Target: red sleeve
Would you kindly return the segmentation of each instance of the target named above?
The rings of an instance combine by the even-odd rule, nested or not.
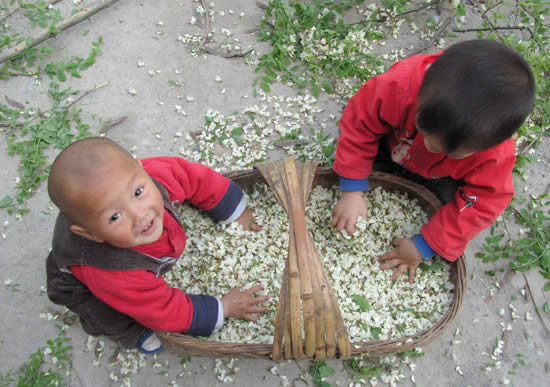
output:
[[[514,187],[512,177],[513,168],[515,161],[515,143],[510,140],[498,146],[498,152],[484,162],[477,165],[462,177],[466,184],[455,196],[455,200],[447,204],[436,213],[422,229],[422,235],[430,247],[440,255],[450,261],[454,261],[464,252],[469,241],[476,237],[480,232],[492,224],[508,205],[514,196]],[[467,206],[468,200],[473,202],[473,206]],[[493,149],[486,152],[494,151]]]
[[[366,83],[350,100],[344,111],[339,123],[340,131],[333,170],[339,175],[351,179],[363,179],[369,177],[373,162],[376,155],[381,137],[389,131],[391,127],[398,127],[397,123],[399,119],[398,114],[402,109],[400,108],[396,90],[397,84],[393,82],[386,82],[385,77],[381,75],[373,78]]]
[[[392,130],[396,131],[395,136],[402,130],[408,131],[414,127],[415,112],[418,93],[426,66],[434,61],[439,54],[429,55],[417,55],[394,64],[386,73],[371,78],[350,100],[344,111],[339,123],[340,131],[333,170],[339,175],[351,179],[364,179],[370,175],[381,137],[387,134]]]
[[[193,307],[190,299],[183,291],[169,287],[162,277],[156,278],[154,274],[146,270],[108,271],[90,266],[79,265],[71,267],[72,273],[82,282],[86,285],[95,296],[113,308],[133,318],[143,325],[155,330],[163,330],[177,332],[184,332],[188,330],[193,317]]]
[[[213,208],[221,201],[228,189],[230,180],[219,173],[204,165],[190,162],[181,158],[175,157],[155,157],[141,160],[143,166],[147,173],[164,185],[168,190],[170,194],[170,201],[177,201],[182,203],[187,199],[194,205],[204,210],[209,210]]]

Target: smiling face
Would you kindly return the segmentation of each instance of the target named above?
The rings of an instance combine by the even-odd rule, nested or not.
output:
[[[162,195],[157,187],[138,161],[125,154],[116,150],[106,150],[112,153],[109,157],[111,162],[103,170],[96,173],[80,189],[76,200],[79,214],[78,223],[71,226],[71,231],[84,237],[100,243],[106,242],[120,248],[128,248],[151,243],[159,239],[163,231],[163,221],[164,207]]]

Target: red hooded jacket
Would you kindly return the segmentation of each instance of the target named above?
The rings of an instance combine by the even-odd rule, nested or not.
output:
[[[442,207],[422,228],[422,236],[432,249],[447,260],[454,261],[463,253],[468,243],[481,231],[491,225],[511,201],[514,193],[512,174],[515,158],[515,142],[509,139],[492,148],[461,159],[452,159],[441,153],[431,153],[425,148],[423,136],[415,129],[415,118],[418,95],[423,78],[428,66],[435,61],[442,52],[429,55],[417,55],[396,63],[385,73],[370,79],[350,100],[340,120],[340,135],[333,169],[338,175],[350,179],[364,179],[369,176],[382,136],[387,138],[393,160],[412,172],[431,179],[446,177],[464,181],[465,185],[457,191],[454,200]]]

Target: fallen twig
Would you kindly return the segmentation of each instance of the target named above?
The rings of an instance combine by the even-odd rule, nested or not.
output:
[[[206,47],[203,51],[212,55],[220,56],[226,58],[244,57],[253,51],[254,51],[254,49],[250,49],[246,51],[241,52],[237,52],[223,53],[223,52]]]
[[[424,51],[430,47],[438,40],[449,25],[451,22],[453,18],[453,16],[449,16],[442,24],[441,26],[436,32],[433,36],[429,43],[424,46],[421,48],[416,50],[408,56],[412,56],[420,53]]]
[[[256,1],[256,6],[260,8],[261,9],[265,9],[263,10],[267,9],[267,4],[263,3],[259,1]]]
[[[293,140],[282,140],[274,142],[274,146],[281,148],[292,146],[301,145],[306,145],[310,143],[310,142],[306,140],[295,139]]]
[[[90,6],[83,9],[68,18],[61,21],[54,26],[56,31],[63,31],[77,24],[118,1],[119,0],[101,0],[94,3]],[[27,40],[26,40],[11,48],[2,55],[0,57],[0,63],[13,59],[23,53],[25,49],[36,46],[37,45],[56,35],[56,33],[52,33],[49,28],[35,37],[33,37],[27,45]]]
[[[210,19],[208,9],[204,1],[205,0],[200,0],[201,5],[204,10],[205,24],[205,35],[203,40],[200,44],[197,49],[197,53],[199,53],[204,50],[204,47],[207,41],[208,41],[210,29]]]
[[[87,90],[83,93],[77,98],[68,104],[64,109],[67,111],[78,102],[85,97],[94,91],[95,91],[101,88],[110,84],[110,82],[106,82],[95,86],[94,88]]]
[[[10,99],[6,94],[5,96],[6,102],[11,106],[18,109],[23,110],[25,110],[25,105],[17,101]]]
[[[125,122],[128,117],[127,116],[123,116],[107,123],[102,127],[100,128],[99,133],[100,134],[106,134],[108,130],[115,126]]]
[[[523,274],[527,287],[530,297],[535,307],[535,310],[547,332],[550,334],[550,328],[547,321],[548,317],[547,317],[542,314],[541,315],[540,309],[537,305],[536,301],[535,301],[533,293],[527,276],[526,272],[523,272]]]
[[[39,75],[38,73],[34,72],[26,72],[10,71],[0,70],[0,76],[3,75],[11,76],[13,77],[20,76],[31,77],[35,77]]]
[[[398,18],[406,15],[409,14],[418,12],[424,9],[438,4],[441,0],[433,0],[417,8],[400,13],[394,16],[393,18]],[[379,23],[384,22],[389,19],[387,18],[389,17],[385,17],[378,19],[366,20],[358,21],[360,22],[349,23],[349,25],[352,25],[361,24],[365,22],[372,22]]]
[[[500,0],[500,1],[492,5],[491,6],[491,2],[489,0],[487,8],[481,15],[482,18],[485,18],[486,14],[491,10],[495,8],[503,3],[503,0]]]
[[[487,16],[487,14],[488,10],[494,8],[493,6],[492,8],[488,8],[486,11],[481,14],[482,19],[485,21],[490,28],[490,30],[496,34],[501,42],[506,43],[506,41],[502,35],[501,35]],[[480,4],[477,0],[473,0],[476,6],[480,9],[482,9],[482,8]]]
[[[522,148],[519,152],[519,154],[524,155],[527,153],[536,142],[541,140],[543,134],[542,130],[533,140]]]
[[[492,29],[499,30],[524,30],[528,29],[524,26],[496,26],[492,28],[471,28],[461,29],[453,28],[452,31],[454,32],[461,33],[470,32],[487,31],[491,31]]]

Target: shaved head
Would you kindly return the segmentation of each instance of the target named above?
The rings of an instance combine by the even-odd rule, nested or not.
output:
[[[48,192],[51,199],[60,210],[64,214],[74,223],[80,224],[78,203],[77,199],[83,195],[91,185],[100,180],[114,168],[127,164],[137,162],[125,149],[113,141],[102,137],[91,137],[74,142],[62,151],[55,160],[51,168],[48,183]]]

